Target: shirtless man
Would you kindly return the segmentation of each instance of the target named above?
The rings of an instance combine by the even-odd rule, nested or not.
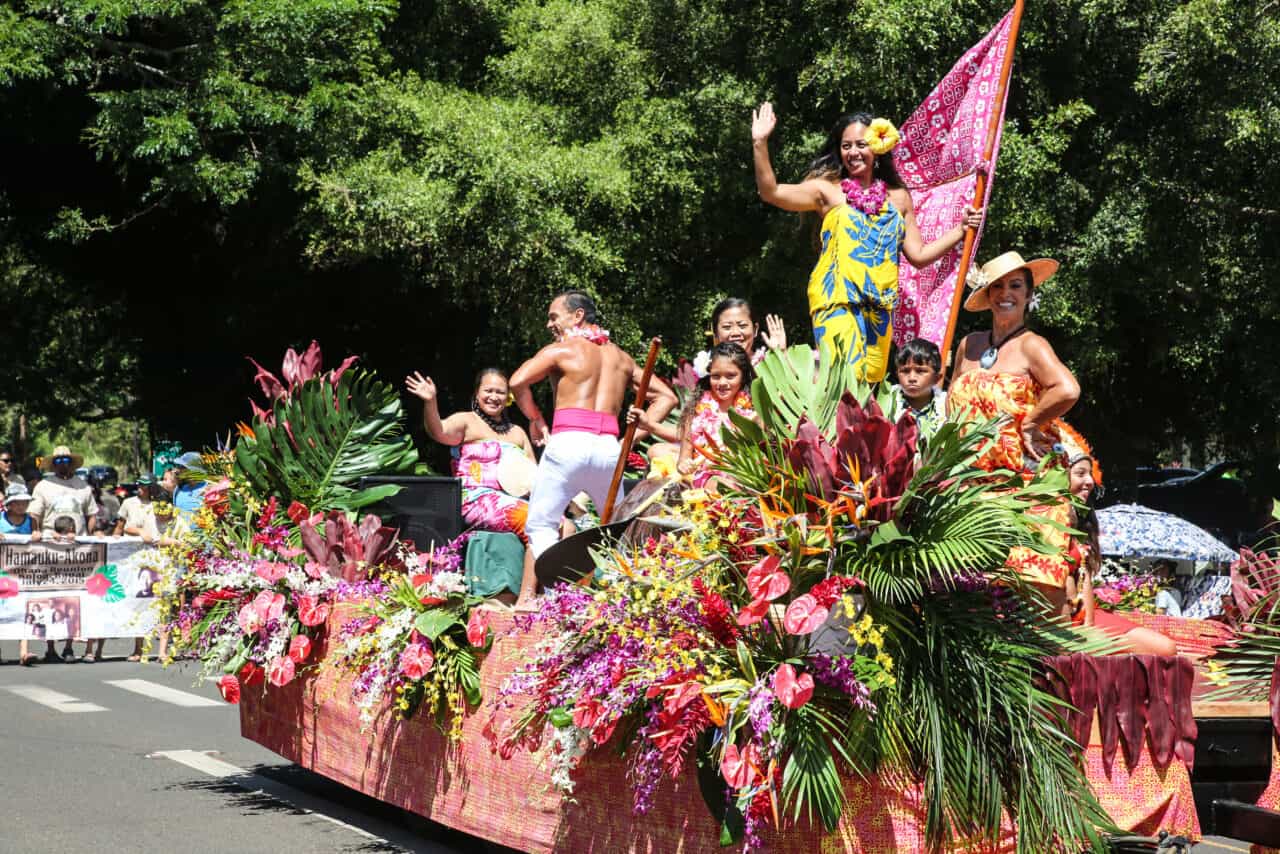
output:
[[[509,379],[518,406],[528,419],[533,444],[545,447],[533,485],[526,528],[530,545],[517,607],[530,607],[537,586],[532,563],[559,539],[559,522],[572,497],[585,490],[600,511],[603,507],[619,454],[618,417],[627,387],[637,388],[643,371],[631,357],[608,340],[608,334],[599,328],[596,307],[589,295],[575,290],[559,294],[549,306],[547,328],[556,340],[518,368]],[[646,417],[658,423],[677,405],[676,395],[666,383],[654,376],[648,388]],[[551,431],[531,394],[532,385],[550,376],[555,390],[555,411]]]

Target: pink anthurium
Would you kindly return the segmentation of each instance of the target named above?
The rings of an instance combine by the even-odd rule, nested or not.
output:
[[[252,603],[247,603],[241,607],[236,616],[236,621],[239,627],[244,634],[254,634],[261,628],[262,622]]]
[[[779,569],[781,562],[781,557],[772,555],[752,566],[748,573],[746,581],[748,589],[754,599],[761,599],[772,601],[785,594],[791,588],[791,581],[788,575]]]
[[[265,623],[278,619],[282,616],[286,598],[282,594],[264,590],[257,595],[251,604],[261,622]]]
[[[774,675],[771,685],[772,692],[784,706],[790,709],[798,709],[807,703],[812,696],[814,689],[813,677],[806,673],[797,674],[792,665],[783,663],[778,668]]]
[[[829,609],[820,605],[811,594],[803,594],[791,602],[786,609],[783,622],[785,630],[791,635],[806,635],[811,633],[821,626],[827,619],[829,615]]]
[[[758,769],[760,763],[758,749],[749,743],[741,752],[735,744],[728,744],[725,749],[721,764],[722,775],[731,788],[741,789],[751,785],[760,774]]]
[[[472,646],[481,647],[485,644],[492,612],[486,609],[476,608],[471,612],[466,629],[467,640]]]
[[[286,685],[294,679],[296,672],[294,661],[287,656],[281,656],[269,662],[267,670],[268,678],[272,685],[279,687]]]
[[[255,566],[255,574],[264,581],[269,584],[274,584],[285,576],[288,568],[287,565],[281,563],[268,561],[259,561]]]
[[[417,643],[408,645],[402,652],[399,659],[399,670],[409,679],[421,679],[431,670],[434,664],[434,655],[429,645],[425,643]]]

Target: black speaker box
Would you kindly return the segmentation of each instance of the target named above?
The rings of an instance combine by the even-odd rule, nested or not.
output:
[[[360,489],[381,485],[392,484],[402,487],[397,494],[368,508],[368,511],[380,516],[387,525],[399,528],[401,540],[411,540],[419,551],[424,551],[433,545],[440,546],[458,537],[462,532],[460,481],[456,478],[429,476],[372,476],[359,479]]]

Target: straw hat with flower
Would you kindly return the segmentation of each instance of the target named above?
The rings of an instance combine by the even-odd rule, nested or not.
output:
[[[1044,258],[1025,261],[1017,251],[1009,251],[995,258],[978,268],[971,269],[966,278],[966,282],[971,291],[964,304],[965,308],[970,311],[982,311],[991,309],[988,289],[992,283],[1018,270],[1028,270],[1031,274],[1033,286],[1039,286],[1053,276],[1059,268],[1059,264],[1056,260]]]

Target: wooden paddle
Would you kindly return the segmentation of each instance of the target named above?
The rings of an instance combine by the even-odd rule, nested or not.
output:
[[[627,427],[621,444],[620,453],[612,479],[605,504],[600,517],[600,525],[604,526],[609,524],[626,466],[627,461],[639,422],[630,422]],[[661,339],[655,336],[651,341],[647,359],[636,393],[636,405],[642,405],[646,399],[650,381],[661,346]]]

